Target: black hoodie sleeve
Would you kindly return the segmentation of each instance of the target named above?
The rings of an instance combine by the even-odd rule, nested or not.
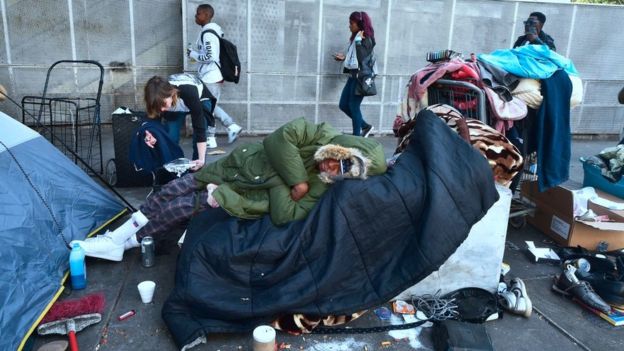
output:
[[[193,85],[186,84],[178,85],[178,99],[183,100],[185,105],[189,108],[191,116],[193,132],[196,137],[196,142],[205,142],[206,140],[207,119],[204,115],[204,111],[199,97],[197,87]]]

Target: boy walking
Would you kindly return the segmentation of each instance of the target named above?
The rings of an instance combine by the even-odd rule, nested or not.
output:
[[[214,110],[213,114],[227,128],[228,134],[228,142],[231,143],[237,139],[242,129],[218,104],[220,97],[224,81],[220,69],[221,64],[219,59],[220,51],[220,45],[219,38],[223,37],[224,33],[219,25],[211,22],[214,15],[214,10],[212,6],[208,4],[201,4],[196,8],[195,23],[202,27],[194,49],[188,49],[187,53],[189,57],[195,60],[200,64],[198,68],[198,75],[200,78],[217,100],[217,105]],[[217,148],[215,136],[216,127],[208,127],[207,134],[207,148]]]

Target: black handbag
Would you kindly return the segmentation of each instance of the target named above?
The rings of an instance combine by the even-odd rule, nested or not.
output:
[[[366,76],[358,74],[357,79],[358,83],[356,89],[355,94],[359,96],[373,96],[377,94],[376,86],[374,81],[375,75],[370,75]]]
[[[357,74],[356,78],[358,83],[356,86],[355,94],[361,96],[373,96],[377,94],[377,91],[375,81],[376,74],[375,71],[375,63],[376,59],[373,50],[371,53],[363,59],[360,69]]]

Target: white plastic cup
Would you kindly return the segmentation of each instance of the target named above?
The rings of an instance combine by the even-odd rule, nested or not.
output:
[[[262,325],[255,328],[253,332],[254,343],[253,344],[253,351],[274,351],[276,343],[276,334],[275,330],[270,326]]]
[[[153,298],[154,293],[156,284],[152,281],[144,281],[140,283],[137,286],[142,302],[146,304],[151,303]]]

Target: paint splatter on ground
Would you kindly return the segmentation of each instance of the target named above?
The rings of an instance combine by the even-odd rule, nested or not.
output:
[[[409,344],[412,348],[417,350],[428,349],[420,342],[419,337],[423,329],[433,326],[433,323],[427,322],[419,327],[403,330],[395,330],[387,332],[390,336],[396,340],[406,339],[409,340]],[[399,325],[405,323],[401,317],[393,314],[391,317],[390,321],[392,325]]]
[[[370,345],[364,342],[357,341],[353,338],[348,338],[342,341],[320,342],[306,347],[305,351],[341,351],[364,350],[365,345],[369,350],[373,350]]]

